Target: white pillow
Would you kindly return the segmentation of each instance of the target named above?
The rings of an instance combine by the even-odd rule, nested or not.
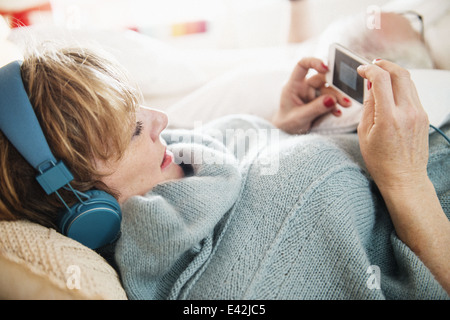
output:
[[[241,68],[238,68],[227,73],[210,82],[171,106],[165,111],[168,115],[169,119],[169,126],[173,128],[185,128],[189,129],[226,115],[235,114],[250,114],[259,116],[269,120],[278,107],[281,90],[291,71],[291,67],[287,68],[273,67],[265,65],[253,65]]]
[[[11,61],[16,60],[21,58],[21,54],[19,49],[13,44],[9,41],[7,39],[10,33],[10,29],[6,22],[4,18],[0,14],[0,45],[1,49],[0,52],[0,67],[4,66]]]
[[[430,123],[436,126],[440,126],[442,123],[450,113],[450,70],[424,70],[417,69],[415,70],[410,70],[412,79],[414,82],[424,109],[427,111]]]
[[[9,39],[22,48],[45,41],[56,41],[66,45],[96,46],[109,53],[128,70],[132,78],[137,84],[143,93],[146,104],[157,104],[161,107],[165,107],[190,92],[204,84],[207,79],[205,73],[184,59],[183,55],[170,46],[156,39],[131,31],[111,31],[95,29],[77,30],[71,30],[44,25],[37,25],[29,27],[23,27],[12,29]]]

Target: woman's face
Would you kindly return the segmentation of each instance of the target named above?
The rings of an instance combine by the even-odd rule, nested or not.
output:
[[[98,169],[103,173],[109,174],[100,180],[119,193],[119,203],[122,203],[132,196],[139,195],[143,195],[149,191],[157,184],[169,180],[182,178],[184,174],[180,166],[173,162],[173,156],[170,152],[166,150],[166,144],[160,136],[161,132],[166,128],[168,121],[166,114],[156,110],[142,106],[137,114],[137,121],[135,130],[131,142],[124,155],[119,161],[97,164]]]

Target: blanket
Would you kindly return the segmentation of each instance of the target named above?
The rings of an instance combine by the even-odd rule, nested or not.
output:
[[[192,131],[175,130],[166,132],[164,136],[179,163],[189,164],[193,172],[184,179],[165,182],[157,186],[144,196],[134,197],[123,205],[122,235],[116,244],[115,257],[127,295],[131,299],[449,299],[446,293],[423,263],[397,236],[382,198],[365,167],[360,152],[356,134],[331,136],[309,135],[289,136],[271,126],[268,122],[252,116],[229,116]],[[441,136],[431,133],[430,141],[429,173],[445,213],[450,218],[450,148]],[[448,134],[450,125],[448,121],[442,128]]]

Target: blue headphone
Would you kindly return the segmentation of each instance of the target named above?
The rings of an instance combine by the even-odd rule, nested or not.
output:
[[[13,61],[0,69],[0,129],[19,152],[38,172],[36,179],[48,195],[55,192],[66,208],[61,214],[59,226],[63,234],[75,240],[92,249],[96,249],[114,241],[119,233],[121,220],[121,209],[116,199],[108,193],[98,190],[92,190],[82,193],[72,188],[70,182],[74,179],[71,173],[62,161],[55,159],[48,145],[24,87],[21,75],[21,62]],[[58,192],[62,188],[73,192],[79,201],[70,208]]]

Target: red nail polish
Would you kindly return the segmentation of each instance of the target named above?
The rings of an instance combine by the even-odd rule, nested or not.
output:
[[[349,99],[345,97],[343,99],[346,103],[350,103],[351,102],[350,99]]]
[[[337,116],[341,116],[342,115],[342,111],[341,110],[337,110],[333,113]]]
[[[335,104],[334,100],[330,97],[326,97],[323,101],[324,105],[328,108],[333,107]]]
[[[327,66],[323,63],[322,64],[321,63],[322,67],[328,71],[329,70]]]
[[[369,80],[367,83],[367,88],[369,91],[372,87],[372,84]]]

